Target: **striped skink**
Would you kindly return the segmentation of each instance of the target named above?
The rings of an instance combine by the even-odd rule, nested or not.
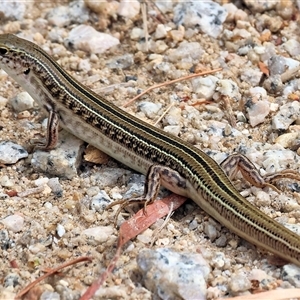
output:
[[[240,195],[222,169],[216,162],[202,151],[180,139],[148,124],[123,111],[83,85],[71,76],[49,55],[39,47],[33,43],[10,34],[1,34],[0,39],[0,67],[5,71],[28,92],[49,115],[46,142],[42,146],[46,149],[50,149],[56,146],[58,135],[58,125],[85,141],[102,150],[112,157],[137,171],[147,175],[145,190],[145,200],[153,201],[161,184],[173,192],[190,198],[194,201],[206,212],[239,236],[252,243],[267,250],[288,261],[300,266],[300,237],[263,213]],[[252,177],[252,165],[244,158],[236,155],[236,159],[240,159],[246,170],[246,177]]]

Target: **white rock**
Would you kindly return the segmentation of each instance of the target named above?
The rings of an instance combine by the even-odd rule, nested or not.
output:
[[[86,192],[86,194],[90,197],[92,197],[96,195],[100,192],[100,188],[97,186],[92,186],[88,188]]]
[[[21,280],[19,275],[15,273],[11,273],[13,272],[9,273],[3,278],[5,279],[2,279],[3,283],[4,288],[5,287],[9,287],[13,288],[15,286],[20,284],[20,280]],[[0,299],[4,299],[6,298],[2,298]],[[7,297],[6,299],[8,299]]]
[[[267,92],[263,87],[255,86],[257,87],[253,87],[249,89],[250,96],[251,95],[255,97],[258,97],[262,99],[265,99],[267,96]]]
[[[214,76],[210,75],[205,77],[201,77],[193,78],[191,81],[191,85],[192,83],[193,91],[199,96],[197,97],[203,98],[209,100],[211,99],[216,89],[216,84],[218,80],[218,78]]]
[[[10,99],[9,103],[10,103],[15,111],[18,112],[24,111],[33,108],[34,100],[27,92],[21,92],[14,97]]]
[[[299,276],[300,272],[300,267],[297,266],[293,264],[288,264],[282,267],[282,280],[287,281],[294,286],[298,288],[300,288],[300,280]]]
[[[134,63],[134,58],[133,54],[128,54],[130,53],[119,56],[116,56],[109,60],[108,61],[106,64],[106,66],[112,69],[126,69],[133,65]]]
[[[91,66],[89,60],[85,59],[81,59],[78,64],[78,71],[80,71],[87,72],[91,70]]]
[[[170,62],[176,63],[179,61],[183,60],[191,62],[198,62],[204,52],[199,42],[188,42],[184,41],[175,49],[170,49],[168,57],[167,57]]]
[[[26,7],[28,6],[28,2],[27,4],[25,0],[24,2],[16,1],[10,0],[12,1],[0,1],[0,11],[3,16],[4,17],[1,18],[10,20],[11,19],[22,20],[26,11]]]
[[[259,207],[266,207],[270,205],[271,205],[271,200],[270,195],[262,190],[258,189],[260,190],[256,190],[255,197],[255,205]]]
[[[241,96],[239,89],[237,85],[234,81],[227,79],[222,79],[217,82],[217,86],[216,90],[221,94],[225,96],[230,96],[228,97],[233,98],[236,100],[240,100]]]
[[[45,245],[40,243],[36,243],[36,244],[31,245],[28,247],[29,251],[33,254],[41,253],[45,251],[46,249]]]
[[[158,24],[156,28],[156,30],[154,36],[155,39],[161,39],[166,37],[167,35],[167,29],[165,25],[163,24]]]
[[[66,231],[63,225],[59,224],[57,224],[56,230],[57,234],[60,238],[66,233]]]
[[[243,0],[243,1],[249,9],[253,12],[261,12],[268,11],[275,8],[277,3],[277,1],[259,0]]]
[[[19,232],[23,229],[24,225],[24,219],[22,216],[18,215],[12,215],[0,220],[0,221],[7,229],[12,231],[15,232]]]
[[[223,7],[226,9],[227,13],[227,16],[226,21],[231,22],[234,20],[235,13],[237,12],[238,8],[232,3],[225,3],[224,5],[223,3]]]
[[[283,225],[287,228],[300,236],[300,224],[294,224],[284,223]]]
[[[273,117],[272,124],[272,128],[276,130],[284,130],[288,129],[289,125],[296,121],[296,122],[300,122],[300,103],[297,101],[292,101],[294,102],[289,102],[281,106],[279,112]]]
[[[181,122],[182,116],[181,117],[182,111],[179,107],[175,107],[175,106],[171,108],[169,112],[164,118],[164,124],[171,126],[177,126],[182,127],[180,126]]]
[[[120,16],[131,19],[138,15],[140,11],[140,2],[136,0],[121,0],[117,13]]]
[[[240,37],[245,39],[250,38],[251,38],[251,34],[247,29],[241,28],[234,28],[232,32],[234,37]]]
[[[300,54],[300,44],[297,40],[293,39],[289,39],[288,41],[283,44],[284,49],[292,56],[296,56]]]
[[[138,27],[133,27],[135,28],[132,28],[131,32],[130,37],[132,40],[138,40],[144,37],[144,30]]]
[[[299,210],[299,206],[296,200],[296,199],[291,198],[285,195],[279,195],[276,200],[280,203],[282,203],[281,207],[281,211],[284,213],[287,213],[292,212],[298,210]]]
[[[253,86],[257,86],[259,83],[261,79],[262,74],[263,74],[260,70],[255,68],[245,67],[245,70],[244,67],[241,71],[241,80],[246,82]]]
[[[218,233],[215,226],[211,224],[208,222],[206,222],[204,226],[204,233],[208,236],[212,243],[213,242],[214,242],[218,235]]]
[[[101,190],[100,192],[93,196],[91,203],[91,208],[95,211],[99,212],[103,212],[107,206],[109,204],[113,201],[111,199],[104,190]]]
[[[165,126],[164,129],[164,131],[169,133],[175,136],[178,136],[181,130],[181,127],[176,125],[168,125],[170,126]]]
[[[144,113],[148,118],[152,119],[157,118],[157,115],[159,111],[162,107],[162,104],[160,103],[155,103],[146,101],[142,101],[138,106],[138,109]]]
[[[270,106],[268,101],[263,100],[257,102],[247,109],[249,121],[250,125],[253,127],[259,124],[264,122],[270,111]]]
[[[81,234],[86,237],[87,241],[88,244],[93,245],[95,246],[105,242],[109,239],[110,239],[114,231],[113,226],[96,226],[98,227],[89,228],[85,230],[83,230]]]
[[[252,281],[252,280],[256,280],[256,281],[260,282],[267,279],[271,279],[272,277],[265,272],[266,271],[259,269],[255,269],[255,268],[251,270],[249,274],[248,279]]]
[[[192,0],[194,1],[187,1],[179,3],[175,6],[174,11],[174,24],[179,25],[184,24],[186,28],[193,28],[198,25],[204,33],[215,38],[220,34],[223,28],[222,24],[226,20],[227,12],[224,7],[221,6],[217,3],[209,0],[205,1]]]
[[[284,73],[287,69],[293,69],[299,66],[300,62],[291,58],[283,57],[285,56],[273,55],[268,61],[268,65],[270,73],[271,76],[280,74]]]
[[[88,21],[89,17],[89,11],[82,0],[77,0],[75,1],[71,1],[68,6],[57,6],[48,12],[46,18],[51,25],[54,25],[58,27],[63,27],[68,25],[72,23],[84,23]]]
[[[105,52],[108,49],[119,44],[119,40],[116,38],[108,34],[96,31],[93,27],[86,25],[80,25],[73,28],[70,32],[68,37],[64,42],[66,46],[71,45],[76,49],[91,53],[97,54]]]
[[[43,177],[36,179],[34,182],[35,186],[40,186],[48,183],[49,179],[48,177]]]
[[[28,157],[28,153],[27,152],[24,148],[19,145],[9,141],[4,141],[0,142],[0,163],[5,164],[13,164],[17,162],[19,160],[23,158]]]
[[[173,1],[171,0],[166,0],[162,1],[158,0],[160,1],[155,1],[155,5],[158,7],[161,12],[165,13],[169,12],[173,12]]]
[[[278,149],[274,150],[270,149],[271,150],[265,150],[262,159],[262,164],[266,171],[266,172],[270,174],[276,172],[281,171],[283,168],[288,169],[290,165],[296,164],[295,163],[295,153],[292,151],[288,149]]]
[[[51,202],[45,202],[44,205],[44,207],[50,210],[50,208],[51,210],[53,206]]]
[[[51,291],[46,290],[46,291],[43,292],[40,297],[39,300],[60,300],[61,298],[59,293]]]
[[[151,250],[145,250],[140,253],[137,258],[138,267],[143,274],[146,287],[162,299],[177,299],[178,297],[181,299],[197,299],[202,300],[206,299],[206,281],[207,277],[210,272],[210,267],[200,254],[188,253],[178,253],[166,248],[161,249]]]
[[[247,291],[247,290],[251,289],[252,285],[250,280],[247,278],[246,274],[241,271],[236,274],[234,274],[231,276],[231,280],[229,282],[229,289],[234,293]]]
[[[68,11],[69,13],[69,8],[66,6],[60,6],[53,8],[47,15],[46,17],[51,25],[54,25],[59,27],[63,27],[68,25],[72,22],[71,21],[69,18]]]
[[[221,271],[224,267],[225,265],[225,257],[224,253],[220,252],[216,252],[212,259],[211,258],[210,264],[215,268],[221,269]]]
[[[0,185],[3,187],[11,187],[15,184],[14,183],[7,175],[2,175],[4,176],[0,177]]]
[[[52,192],[55,196],[55,197],[59,197],[58,198],[63,196],[63,188],[60,183],[58,177],[53,177],[51,178],[50,178],[47,184],[50,187]]]
[[[51,175],[71,179],[77,175],[77,170],[81,162],[84,142],[73,135],[63,130],[64,131],[60,131],[58,144],[56,148],[48,152],[40,150],[35,151],[32,156],[31,164],[35,170],[44,172]],[[59,193],[56,195],[59,196]]]

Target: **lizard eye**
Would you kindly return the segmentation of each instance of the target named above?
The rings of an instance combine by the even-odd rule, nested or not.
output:
[[[0,55],[5,55],[7,53],[7,49],[5,48],[1,48],[0,46]]]

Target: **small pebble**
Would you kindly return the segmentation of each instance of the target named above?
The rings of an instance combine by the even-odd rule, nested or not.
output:
[[[14,183],[7,175],[2,175],[4,176],[0,177],[0,184],[2,187],[6,187],[9,188],[13,187]]]
[[[281,93],[282,93],[283,89],[283,83],[279,74],[271,76],[270,76],[264,81],[263,86],[270,94],[274,94],[277,95]]]
[[[106,64],[106,66],[112,69],[126,69],[130,67],[134,64],[134,58],[132,54],[125,54],[121,56],[117,56],[109,60]]]
[[[119,6],[119,2],[115,1],[109,1],[105,0],[101,1],[89,0],[84,0],[85,5],[94,12],[98,14],[114,16],[117,12],[117,10]]]
[[[63,225],[59,224],[57,224],[56,228],[56,232],[59,237],[61,238],[66,232],[66,231]]]
[[[180,126],[172,125],[174,126],[170,125],[169,126],[165,126],[164,129],[164,131],[169,133],[175,136],[179,136],[181,129],[181,127]]]
[[[101,189],[102,189],[116,185],[119,179],[127,173],[129,172],[124,169],[120,168],[113,167],[115,168],[103,167],[96,173],[90,176],[91,181],[92,185],[97,186]]]
[[[19,145],[9,141],[1,141],[0,144],[0,163],[5,164],[13,164],[17,162],[19,160],[23,158],[28,157],[28,153],[27,152],[24,148]]]
[[[275,9],[277,2],[277,1],[259,0],[243,0],[243,1],[248,8],[253,12],[263,12]]]
[[[81,50],[90,53],[99,54],[104,52],[108,49],[119,44],[119,40],[116,38],[108,34],[96,31],[93,27],[86,25],[78,25],[72,29],[69,33],[68,37],[64,42],[67,47],[71,46],[75,49]]]
[[[286,130],[294,121],[299,122],[300,120],[300,102],[298,101],[292,101],[294,102],[289,102],[281,106],[279,112],[273,117],[272,122],[272,128],[276,130]]]
[[[9,273],[9,274],[5,276],[4,281],[3,283],[4,287],[10,287],[8,286],[14,287],[18,286],[20,283],[20,276],[17,274],[13,273]]]
[[[40,243],[36,243],[36,244],[31,245],[28,247],[29,251],[33,254],[36,254],[44,252],[46,250],[46,246],[45,245]]]
[[[204,52],[199,42],[183,42],[175,49],[170,49],[169,55],[168,56],[168,60],[171,62],[176,63],[181,60],[182,60],[193,63],[198,62],[201,58],[201,57]]]
[[[158,24],[156,28],[156,30],[154,36],[155,39],[162,39],[166,37],[167,35],[168,29],[166,25],[164,24]]]
[[[56,148],[48,152],[40,150],[35,151],[32,156],[31,160],[31,164],[34,169],[51,175],[60,177],[70,179],[77,175],[77,170],[80,164],[82,158],[83,146],[84,142],[73,135],[63,130],[64,131],[60,131],[58,144]],[[62,194],[62,191],[59,182],[51,181],[53,182],[52,187],[59,198]]]
[[[300,280],[299,276],[300,272],[300,267],[297,266],[293,264],[286,264],[288,265],[284,265],[282,269],[282,280],[288,281],[289,282],[294,286],[297,288],[300,288]]]
[[[240,292],[244,292],[250,289],[251,289],[252,285],[246,274],[242,272],[238,272],[237,274],[232,274],[231,279],[229,282],[229,289],[234,293]]]
[[[56,292],[48,291],[44,291],[41,295],[39,299],[40,300],[61,300],[60,294]]]
[[[90,197],[96,196],[100,191],[100,188],[97,186],[92,186],[88,188],[86,192],[86,194]]]
[[[292,145],[294,140],[300,137],[298,132],[289,132],[291,133],[286,133],[281,135],[276,138],[275,143],[277,143],[281,145],[282,147],[286,148],[290,148]]]
[[[216,239],[215,243],[217,247],[225,247],[227,244],[227,239],[226,235],[222,234],[221,235],[220,237]]]
[[[174,8],[174,24],[179,25],[184,24],[186,28],[198,26],[200,27],[202,31],[212,37],[216,38],[221,32],[223,28],[222,24],[226,20],[227,12],[225,8],[221,6],[217,3],[209,0],[205,1],[201,1],[193,0],[194,1],[184,2],[178,3]]]
[[[89,12],[83,1],[71,1],[68,6],[57,6],[52,9],[47,13],[46,18],[48,20],[49,24],[54,25],[58,27],[63,27],[67,26],[72,23],[74,23],[78,24],[87,22],[89,18]]]
[[[144,30],[141,28],[137,27],[133,27],[131,31],[131,32],[130,36],[131,40],[138,40],[144,37]]]
[[[53,193],[56,196],[54,197],[58,197],[58,198],[63,196],[63,188],[59,181],[59,178],[56,177],[54,178],[49,179],[48,183],[47,184],[51,189]]]
[[[121,0],[118,9],[117,13],[118,15],[126,18],[131,19],[138,15],[140,12],[140,2],[136,0]]]
[[[288,41],[283,44],[284,49],[289,53],[292,57],[300,55],[300,44],[297,40],[293,39],[289,39]]]
[[[211,267],[217,268],[223,270],[223,269],[225,265],[225,256],[223,252],[216,252],[214,256],[212,258],[210,262],[210,264],[213,266]]]
[[[250,125],[253,127],[257,126],[259,124],[264,122],[266,118],[269,114],[270,110],[270,105],[268,101],[261,100],[263,101],[258,101],[247,108],[248,116]]]
[[[213,242],[214,242],[218,235],[218,233],[215,227],[211,224],[207,222],[206,222],[204,226],[204,233],[208,236],[212,243]]]
[[[86,229],[81,232],[81,235],[85,237],[88,244],[94,246],[100,245],[105,242],[112,238],[114,231],[113,226],[96,226],[98,227],[94,227]]]
[[[18,215],[10,215],[0,220],[0,221],[7,229],[12,231],[15,232],[19,232],[23,230],[24,224],[24,219],[22,216]]]
[[[111,199],[104,190],[102,190],[94,196],[93,197],[91,203],[91,209],[98,212],[102,212],[106,209],[107,205],[111,203],[112,201]]]
[[[300,62],[291,58],[289,58],[277,55],[273,55],[268,61],[268,65],[270,73],[271,77],[272,76],[284,73],[287,69],[293,69],[297,67],[299,67]]]
[[[232,80],[226,79],[222,79],[217,82],[217,86],[216,90],[222,95],[227,96],[236,100],[240,100],[241,96],[239,89],[236,83]]]
[[[149,118],[152,119],[154,119],[158,117],[158,113],[162,107],[162,104],[160,103],[155,103],[146,101],[142,101],[144,102],[139,103],[138,108],[141,111]]]
[[[146,287],[162,299],[176,299],[180,296],[180,299],[195,299],[202,300],[206,299],[206,280],[209,273],[210,269],[207,263],[200,254],[188,253],[178,253],[166,248],[151,250],[145,250],[140,253],[137,258],[138,267],[143,274]]]
[[[197,94],[199,98],[203,98],[207,100],[210,100],[215,92],[216,88],[216,84],[218,80],[218,78],[214,76],[210,75],[209,75],[205,77],[200,77],[192,79],[191,82],[193,89],[193,91]]]
[[[42,177],[40,178],[39,178],[34,181],[35,186],[38,186],[43,185],[48,183],[49,179],[48,177]]]
[[[24,2],[14,1],[0,1],[0,11],[3,16],[4,19],[19,20],[23,20],[25,14],[28,7],[28,3]]]

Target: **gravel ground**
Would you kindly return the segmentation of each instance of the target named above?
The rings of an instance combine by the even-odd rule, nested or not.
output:
[[[139,118],[153,124],[169,109],[157,126],[184,139],[209,154],[219,163],[230,154],[237,152],[245,154],[256,166],[262,175],[290,168],[300,171],[300,101],[298,71],[300,66],[299,15],[299,1],[199,1],[186,3],[166,2],[147,3],[148,44],[139,2],[87,1],[75,2],[34,2],[0,1],[0,33],[12,33],[35,42],[51,55],[74,77],[119,107],[148,87],[194,73],[222,68],[219,72],[155,89],[124,109]],[[13,299],[22,288],[43,274],[46,268],[53,268],[69,260],[82,256],[92,256],[94,261],[78,264],[41,282],[26,299],[79,299],[87,288],[104,270],[115,253],[118,231],[113,225],[115,210],[104,210],[105,203],[143,192],[144,177],[113,160],[104,156],[96,160],[83,142],[61,131],[61,143],[54,152],[33,151],[30,140],[45,132],[44,117],[35,104],[5,72],[0,71],[0,141],[4,144],[3,157],[18,145],[22,148],[1,161],[0,178],[0,279],[0,299]],[[299,268],[289,264],[282,267],[275,266],[268,254],[239,238],[211,218],[190,200],[178,209],[159,234],[155,233],[162,219],[127,244],[114,271],[93,299],[180,299],[216,299],[250,294],[255,291],[300,287]],[[277,221],[296,231],[300,222],[300,183],[285,181],[278,187],[283,190],[280,195],[268,188],[262,190],[251,186],[239,176],[235,181],[237,188],[247,199]],[[141,266],[151,258],[141,255],[142,250],[167,251],[158,248],[171,248],[166,257],[182,260],[171,249],[185,254],[195,264],[201,264],[194,254],[202,254],[205,267],[200,297],[186,291],[192,289],[187,280],[166,278],[152,282],[149,274],[167,273],[155,269],[147,270],[148,276]],[[128,217],[126,213],[119,217],[118,224]],[[154,234],[156,238],[154,245],[149,246]],[[154,260],[154,268],[160,265],[160,261]],[[91,154],[83,159],[83,151]]]

